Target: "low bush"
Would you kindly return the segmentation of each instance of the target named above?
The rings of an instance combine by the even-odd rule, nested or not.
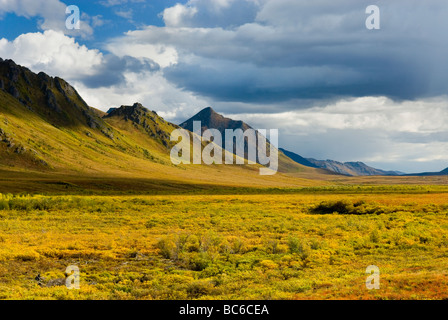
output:
[[[358,201],[354,203],[350,201],[346,200],[339,200],[335,201],[325,201],[310,209],[310,213],[315,214],[331,214],[335,213],[345,215],[356,215],[375,214],[379,214],[386,213],[386,209],[375,205],[370,205],[363,201]]]

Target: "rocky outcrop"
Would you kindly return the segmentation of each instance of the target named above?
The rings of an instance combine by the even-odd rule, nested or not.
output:
[[[19,99],[20,97],[20,93],[17,88],[13,85],[11,84],[9,88],[8,93],[11,94],[14,98]]]
[[[63,95],[67,102],[72,103],[73,103],[72,99],[69,97],[71,96],[76,92],[75,89],[62,79],[57,77],[54,79],[54,83],[57,90]],[[79,108],[76,104],[74,105]]]
[[[165,147],[168,148],[170,145],[170,135],[161,128],[159,122],[162,123],[164,122],[162,118],[157,115],[154,111],[150,111],[141,104],[136,102],[133,106],[122,106],[119,108],[113,108],[109,109],[108,113],[103,118],[117,117],[121,117],[126,121],[131,121],[135,127],[143,129],[150,137],[160,141],[159,142]]]
[[[41,88],[48,87],[52,88],[54,87],[54,83],[52,78],[45,73],[43,72],[39,72],[37,76],[40,81],[41,85]]]
[[[0,60],[0,89],[8,93],[23,105],[27,109],[58,128],[63,127],[86,126],[85,129],[92,129],[102,134],[112,140],[117,140],[117,133],[102,118],[103,114],[89,107],[88,105],[71,85],[61,78],[55,76],[54,78],[43,72],[36,74],[24,67],[16,64],[11,60]],[[16,154],[27,154],[29,150],[23,147],[20,147],[8,137],[1,137],[3,150],[7,145],[7,150],[11,155]]]
[[[61,108],[58,104],[55,96],[53,92],[47,87],[45,88],[44,89],[47,106],[54,111],[60,113],[62,112]]]
[[[2,143],[8,148],[13,148],[15,145],[14,139],[2,129],[0,127],[0,143]]]
[[[20,73],[20,68],[19,66],[15,64],[15,62],[11,60],[7,60],[5,61],[8,67],[8,71],[7,76],[8,80],[9,80],[14,83],[17,83],[19,79]]]

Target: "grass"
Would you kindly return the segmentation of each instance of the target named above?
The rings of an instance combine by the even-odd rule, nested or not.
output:
[[[7,135],[0,147],[0,299],[361,299],[447,299],[448,231],[448,176],[420,177],[345,177],[298,165],[280,155],[280,172],[273,176],[259,176],[259,166],[212,165],[202,166],[171,165],[166,137],[177,127],[152,114],[147,119],[150,126],[143,127],[118,117],[96,118],[75,93],[66,90],[71,102],[55,87],[51,88],[62,112],[53,112],[48,107],[37,76],[26,70],[31,85],[20,77],[17,89],[33,101],[29,108],[0,89],[0,127]],[[367,291],[365,285],[365,267],[374,264],[381,270],[381,290]],[[64,285],[65,271],[68,265],[77,265],[81,272],[81,290],[68,290]],[[99,129],[89,123],[88,117],[96,120]]]
[[[345,187],[328,192],[321,192],[315,188],[280,193],[276,188],[262,194],[243,193],[233,194],[107,195],[101,196],[79,195],[0,195],[0,299],[444,299],[448,298],[448,196],[443,187],[402,187],[379,187],[373,192],[354,186],[350,191]],[[81,273],[81,290],[69,290],[60,284],[68,265],[78,265]],[[366,267],[373,264],[380,268],[380,290],[366,290]],[[34,279],[39,273],[43,279],[40,284]]]

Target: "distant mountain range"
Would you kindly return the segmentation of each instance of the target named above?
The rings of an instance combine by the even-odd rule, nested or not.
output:
[[[439,172],[430,172],[418,173],[408,174],[404,174],[404,176],[433,176],[448,175],[448,168],[445,169]]]
[[[338,174],[350,176],[372,176],[376,175],[385,176],[393,176],[402,175],[403,173],[396,171],[385,171],[371,167],[361,162],[349,162],[343,163],[332,160],[318,160],[311,158],[304,158],[293,152],[280,148],[279,159],[283,163],[287,160],[291,159],[297,163],[307,167],[326,170]],[[207,107],[199,112],[191,118],[180,124],[181,127],[190,131],[193,131],[193,121],[201,121],[201,133],[208,129],[212,128],[216,129],[222,133],[224,140],[225,138],[225,129],[241,129],[244,131],[252,128],[251,126],[242,121],[238,121],[227,118],[219,114],[210,107]],[[224,150],[225,145],[222,145]],[[235,150],[228,150],[233,152]]]
[[[344,163],[332,160],[318,160],[311,158],[304,158],[297,154],[287,150],[280,148],[283,153],[295,161],[303,165],[316,168],[320,168],[328,170],[339,174],[351,176],[372,176],[376,175],[385,176],[393,176],[402,175],[403,173],[396,171],[386,171],[379,169],[374,168],[369,166],[362,162],[346,162]]]
[[[311,158],[305,158],[293,152],[280,148],[279,148],[283,153],[293,160],[305,166],[324,169],[340,174],[350,176],[435,176],[448,175],[448,168],[445,169],[439,172],[429,172],[408,174],[398,171],[387,171],[371,167],[362,162],[346,162],[344,163],[332,160],[318,160]]]

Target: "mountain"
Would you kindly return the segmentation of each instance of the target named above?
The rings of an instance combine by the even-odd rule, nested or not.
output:
[[[379,169],[374,168],[369,166],[362,162],[346,162],[344,163],[332,160],[319,160],[308,158],[307,160],[311,162],[316,166],[320,168],[324,168],[331,171],[345,175],[354,176],[390,176],[401,175],[397,172],[393,171],[386,171]]]
[[[178,127],[166,121],[162,118],[154,111],[150,111],[141,104],[136,102],[133,106],[122,106],[119,108],[111,108],[108,113],[102,117],[110,123],[115,125],[115,127],[126,128],[124,124],[129,123],[135,128],[147,135],[155,141],[163,146],[164,148],[169,150],[173,145],[170,140],[170,132]]]
[[[208,129],[217,129],[222,135],[222,144],[219,146],[225,149],[225,142],[226,138],[225,129],[241,129],[243,132],[249,129],[254,129],[249,125],[242,121],[234,120],[223,116],[215,111],[211,107],[207,107],[189,119],[180,124],[179,126],[189,131],[193,131],[193,125],[194,121],[201,121],[201,134]],[[297,172],[311,172],[308,167],[294,161],[287,156],[282,152],[275,148],[276,152],[278,152],[278,159],[279,171],[292,173]],[[257,144],[255,147],[258,152],[260,145],[257,136]],[[248,160],[248,154],[247,149],[245,149],[244,157]],[[235,145],[233,150],[227,150],[233,153],[237,152]],[[327,174],[323,170],[318,173]],[[267,144],[270,145],[269,140],[267,140]],[[257,164],[259,159],[257,158]]]
[[[242,121],[238,121],[227,118],[214,111],[211,107],[207,107],[199,112],[195,115],[178,126],[193,132],[193,121],[201,121],[202,128],[202,132],[208,129],[212,128],[218,130],[224,135],[226,129],[241,129],[244,131],[248,129],[252,129],[250,126]]]
[[[322,181],[312,180],[323,176],[322,172],[312,168],[303,167],[289,159],[283,162],[284,168],[288,166],[293,175],[277,174],[273,176],[259,176],[259,165],[205,165],[201,166],[187,165],[174,165],[171,161],[170,152],[174,142],[170,142],[171,132],[180,127],[165,120],[156,113],[138,103],[111,109],[106,113],[91,107],[85,102],[75,88],[59,77],[52,77],[42,72],[37,74],[11,60],[0,59],[0,192],[13,192],[47,190],[59,190],[62,186],[69,188],[82,188],[87,184],[96,189],[115,189],[118,183],[123,190],[142,190],[146,188],[154,188],[158,190],[167,190],[200,186],[204,188],[249,186],[254,187],[269,187],[317,185],[326,184]]]
[[[279,150],[283,152],[283,153],[294,161],[305,166],[309,167],[318,168],[318,166],[299,155],[282,148],[279,148]]]
[[[342,163],[337,161],[331,160],[318,160],[311,158],[304,158],[297,154],[293,152],[285,150],[280,148],[280,150],[293,160],[303,165],[311,167],[324,169],[340,174],[350,176],[372,176],[376,175],[385,176],[391,176],[400,175],[401,173],[394,171],[386,171],[379,169],[374,168],[367,165],[362,162],[348,162]]]
[[[54,131],[66,131],[75,130],[85,126],[85,132],[90,131],[94,132],[105,141],[113,139],[113,130],[98,114],[94,109],[89,107],[73,87],[59,77],[51,78],[43,72],[36,74],[27,69],[16,64],[11,60],[4,60],[0,58],[0,112],[2,116],[0,120],[0,150],[1,164],[13,166],[44,169],[56,166],[64,160],[51,158],[60,150],[64,150],[63,144],[57,147],[49,142],[50,138],[57,140],[62,137]]]

